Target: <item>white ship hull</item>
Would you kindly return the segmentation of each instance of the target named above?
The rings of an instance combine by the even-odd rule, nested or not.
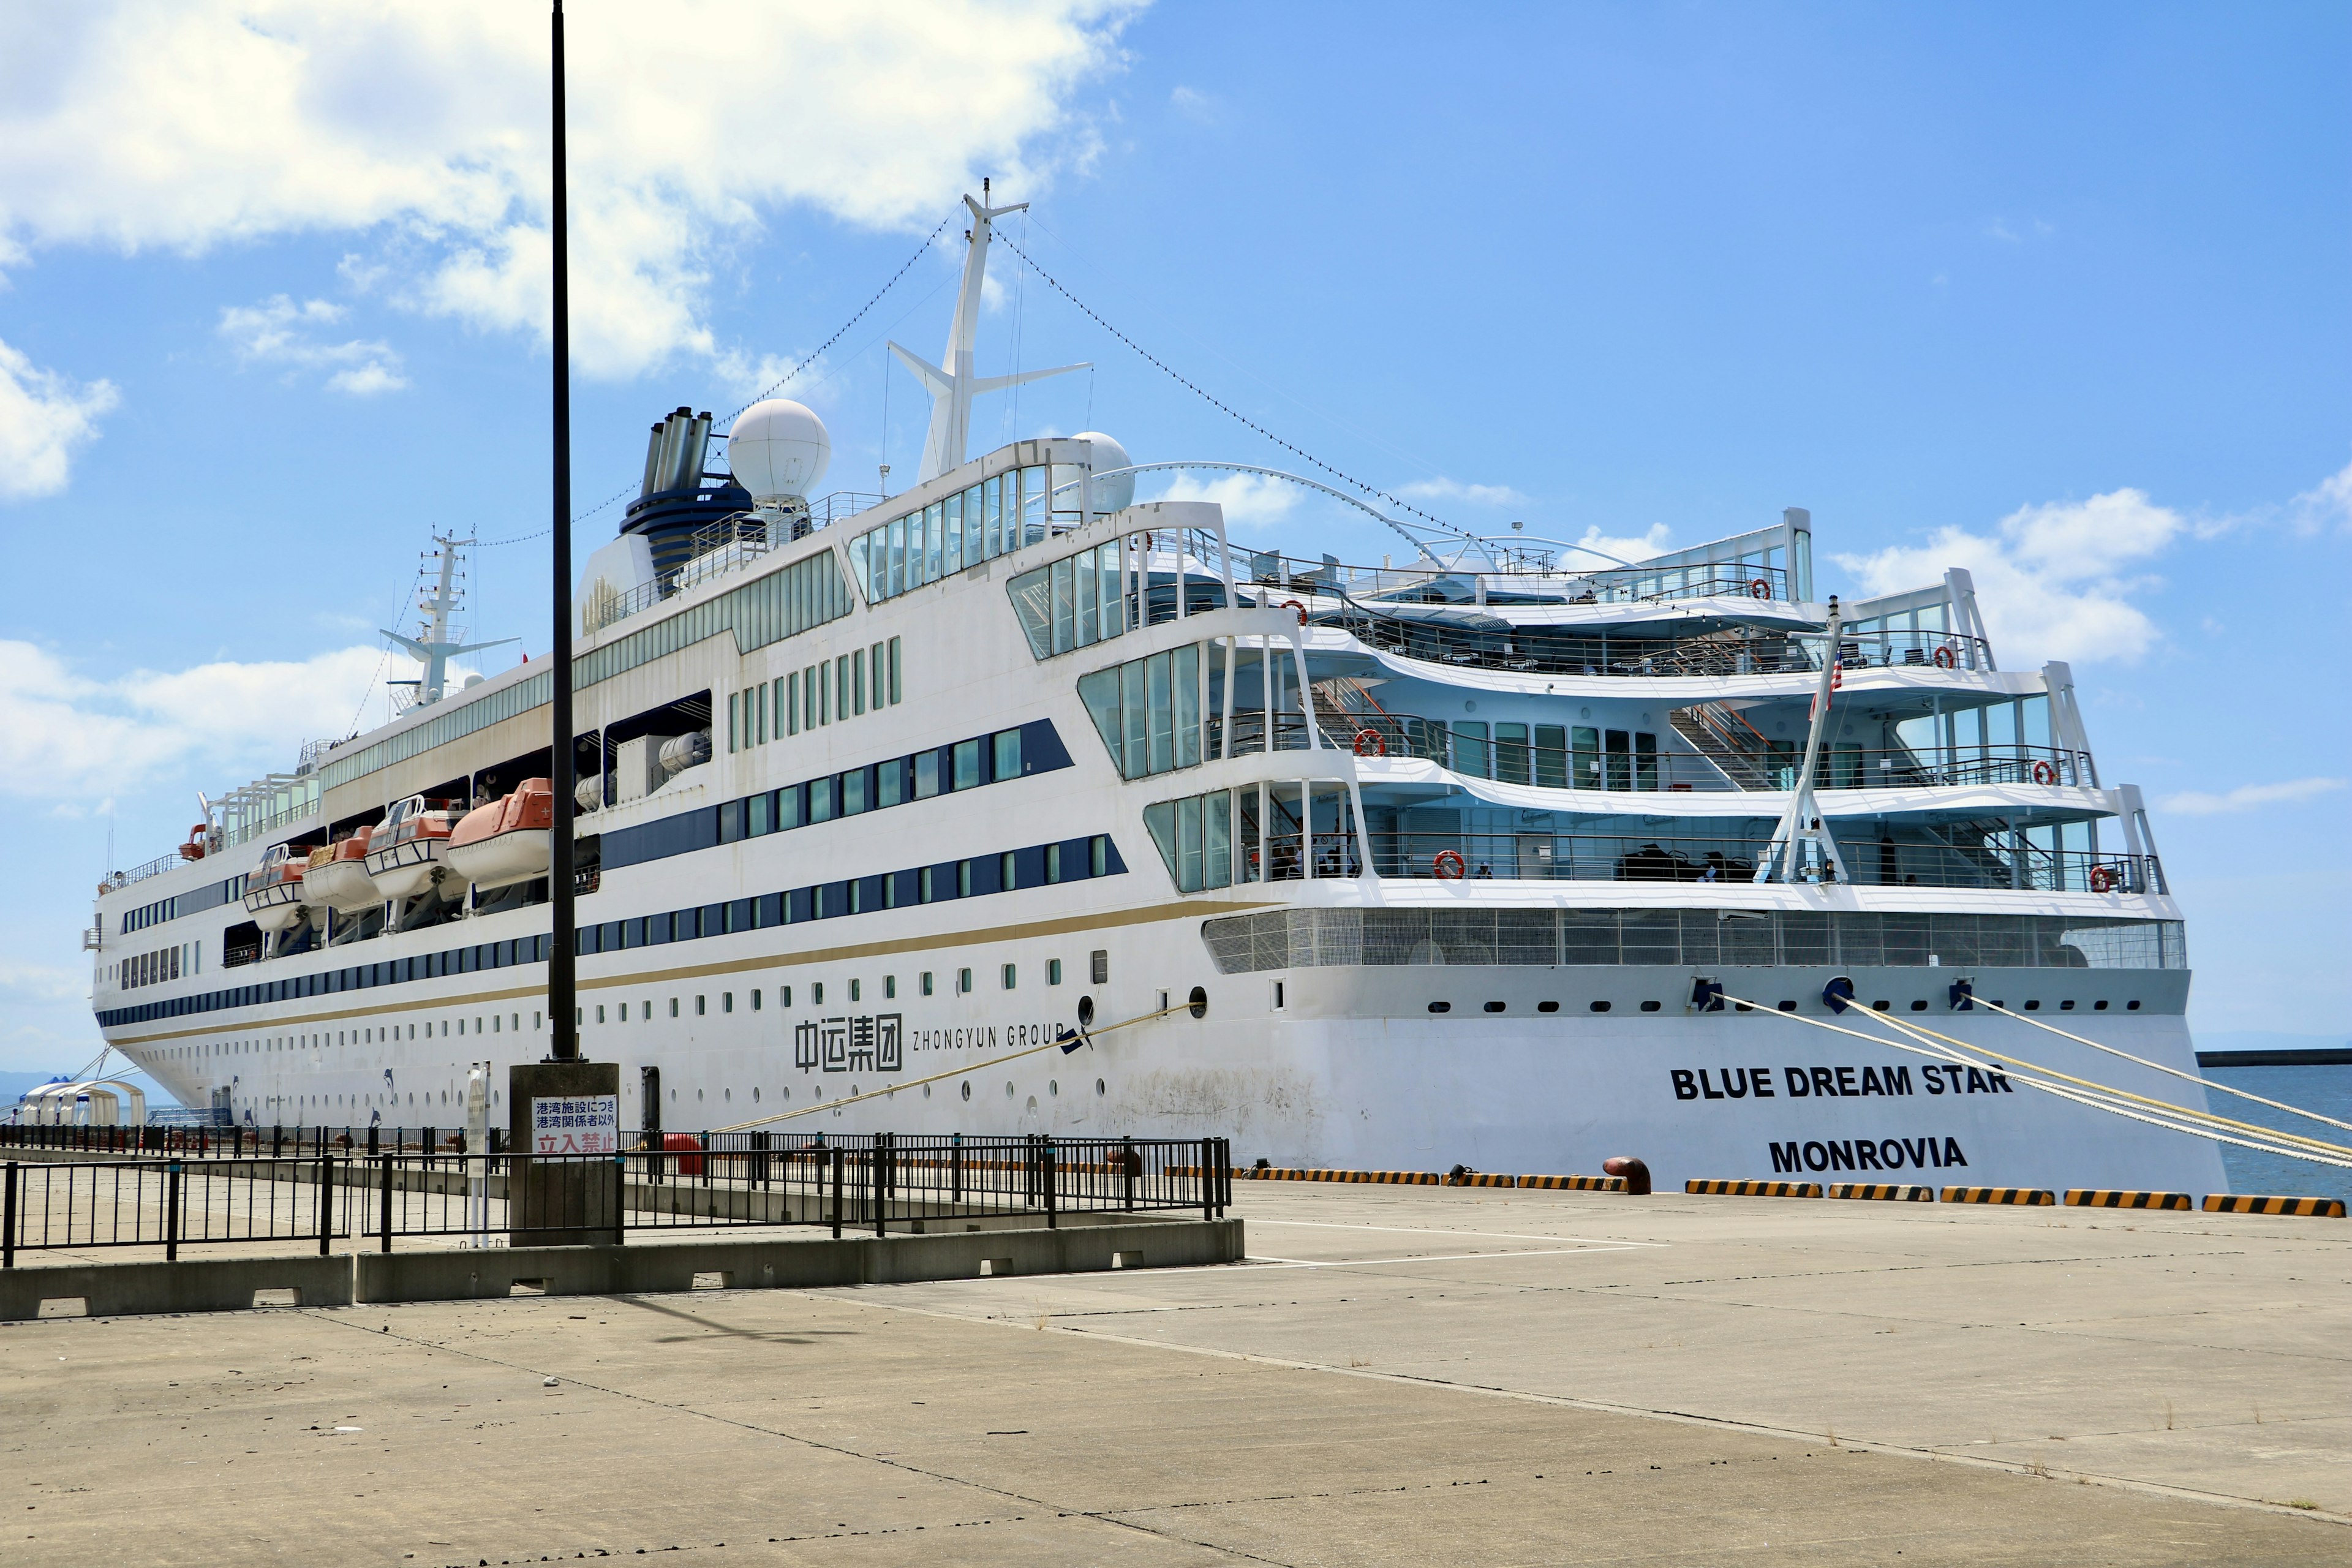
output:
[[[422,896],[447,873],[441,861],[447,841],[444,837],[415,839],[382,850],[373,851],[366,857],[367,869],[376,888],[388,900],[404,900]]]
[[[453,845],[445,851],[445,861],[450,872],[477,889],[492,889],[546,876],[551,861],[550,833],[545,829],[521,828],[461,846]]]
[[[301,880],[303,903],[331,908],[341,913],[356,913],[381,907],[384,899],[361,859],[343,859],[307,869]]]

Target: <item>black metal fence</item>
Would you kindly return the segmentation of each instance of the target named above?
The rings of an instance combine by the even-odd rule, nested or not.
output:
[[[313,1242],[323,1256],[339,1238],[391,1251],[397,1238],[464,1237],[478,1245],[624,1241],[631,1232],[814,1226],[841,1235],[1060,1222],[1070,1215],[1198,1211],[1204,1219],[1223,1215],[1231,1201],[1231,1150],[1227,1139],[1176,1140],[750,1133],[628,1136],[619,1154],[545,1157],[446,1150],[429,1133],[414,1143],[382,1135],[373,1152],[329,1142],[314,1130],[301,1147],[274,1154],[254,1151],[251,1133],[196,1152],[7,1161],[0,1241],[7,1268],[21,1251],[149,1247],[175,1260],[184,1245]],[[41,1132],[110,1133],[114,1129],[36,1129]]]

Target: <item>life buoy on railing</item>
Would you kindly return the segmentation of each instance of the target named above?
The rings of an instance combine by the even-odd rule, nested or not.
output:
[[[1354,753],[1360,757],[1381,757],[1386,755],[1385,739],[1376,731],[1370,728],[1364,728],[1356,732],[1353,741]]]
[[[2047,760],[2035,760],[2032,765],[2031,773],[2032,781],[2038,785],[2053,786],[2058,783],[2059,775],[2055,764]]]
[[[1293,610],[1297,613],[1300,626],[1305,627],[1309,618],[1307,610],[1301,602],[1296,599],[1285,600],[1281,607]]]
[[[2112,891],[2117,885],[2118,878],[2114,868],[2104,865],[2098,865],[2092,868],[2089,874],[2089,889],[2095,893],[2104,894]]]
[[[1433,875],[1440,879],[1462,879],[1466,874],[1466,861],[1458,851],[1448,849],[1437,853],[1433,861]]]
[[[1771,586],[1767,579],[1759,577],[1751,581],[1748,585],[1748,592],[1751,597],[1759,599],[1769,599],[1771,595]]]
[[[1956,668],[1958,660],[1955,651],[1948,645],[1937,648],[1933,655],[1933,664],[1939,668],[1949,669]]]

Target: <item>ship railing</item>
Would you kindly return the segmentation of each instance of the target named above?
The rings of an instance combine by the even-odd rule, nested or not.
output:
[[[5,1152],[5,1267],[16,1267],[19,1251],[149,1247],[175,1259],[184,1247],[261,1244],[315,1246],[321,1255],[346,1237],[387,1252],[401,1239],[472,1237],[478,1242],[551,1235],[625,1241],[630,1232],[803,1226],[880,1235],[951,1221],[970,1226],[1055,1226],[1063,1215],[1191,1212],[1217,1218],[1231,1202],[1229,1140],[874,1134],[622,1132],[611,1152],[467,1152],[464,1137],[435,1129],[236,1129],[166,1133],[158,1129],[0,1128]]]
[[[1328,555],[1315,561],[1274,552],[1249,552],[1244,557],[1245,580],[1263,588],[1283,591],[1340,593],[1359,600],[1475,609],[1482,606],[1653,603],[1701,598],[1732,598],[1789,602],[1789,580],[1786,569],[1755,563],[1722,562],[1581,570],[1565,568],[1545,549],[1500,547],[1490,568],[1450,567],[1428,561],[1376,567],[1346,564]]]
[[[1442,832],[1368,833],[1372,873],[1385,879],[1749,883],[1770,839],[1748,834],[1688,835],[1518,833],[1486,834]],[[2168,890],[2158,858],[1987,842],[1975,847],[1909,840],[1875,839],[1856,836],[1839,845],[1853,886],[2160,895]],[[1303,878],[1310,857],[1316,878],[1357,876],[1362,868],[1354,833],[1319,829],[1305,837],[1295,825],[1260,836],[1245,818],[1234,869],[1237,880],[1285,880]]]
[[[179,868],[190,863],[174,851],[128,869],[110,872],[100,886],[102,892],[114,890]]]
[[[1742,626],[1677,639],[1544,626],[1486,627],[1391,616],[1353,600],[1316,617],[1317,623],[1345,631],[1369,648],[1433,664],[1532,675],[1617,678],[1729,677],[1819,672],[1826,656],[1853,671],[1870,668],[1984,670],[1992,668],[1982,639],[1934,631],[1892,630],[1842,635],[1832,657],[1825,635]]]

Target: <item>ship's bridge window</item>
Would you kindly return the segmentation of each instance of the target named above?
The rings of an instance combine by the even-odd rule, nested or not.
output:
[[[849,548],[852,574],[871,604],[877,604],[1045,539],[1049,472],[1039,466],[1008,470],[959,493],[898,517],[852,539]]]

